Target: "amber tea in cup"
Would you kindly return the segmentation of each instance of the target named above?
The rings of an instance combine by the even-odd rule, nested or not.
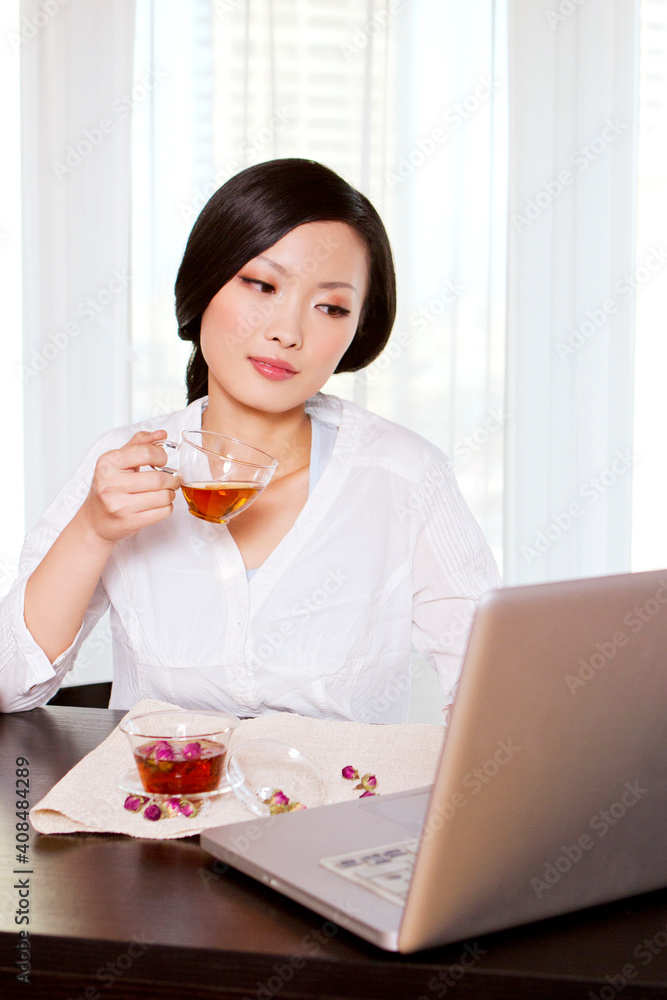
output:
[[[225,523],[248,508],[269,482],[277,466],[277,460],[259,449],[232,438],[209,431],[188,430],[183,432],[180,444],[170,441],[157,442],[167,451],[168,463],[162,470],[180,476],[181,489],[191,514],[210,523]]]
[[[128,736],[137,769],[144,789],[152,795],[199,795],[212,792],[219,788],[224,775],[224,766],[231,734],[238,723],[236,716],[203,710],[167,710],[148,713],[124,720],[119,727]]]

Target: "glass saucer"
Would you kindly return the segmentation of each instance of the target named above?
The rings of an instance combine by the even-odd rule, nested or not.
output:
[[[152,793],[145,790],[137,768],[130,768],[119,776],[117,780],[118,787],[131,795],[144,796],[159,802],[172,798],[183,798],[195,801],[202,801],[202,807],[206,801],[215,797],[226,794],[230,791],[230,784],[223,778],[218,788],[208,792],[192,793]]]
[[[282,742],[268,739],[257,739],[241,744],[227,757],[225,773],[232,790],[239,801],[258,816],[270,816],[270,806],[265,800],[270,800],[273,793],[279,790],[288,798],[291,804],[298,803],[307,808],[314,808],[322,804],[324,799],[324,782],[316,766],[299,750]]]

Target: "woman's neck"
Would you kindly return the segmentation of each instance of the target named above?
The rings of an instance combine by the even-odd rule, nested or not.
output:
[[[226,435],[260,448],[279,461],[274,478],[278,479],[308,465],[310,460],[311,430],[310,420],[305,411],[305,404],[285,413],[271,413],[250,408],[236,402],[234,406],[212,394],[209,398],[208,405],[202,415],[202,429]]]

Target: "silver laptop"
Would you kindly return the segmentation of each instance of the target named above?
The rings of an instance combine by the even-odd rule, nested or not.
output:
[[[503,589],[486,594],[477,611],[434,785],[428,789],[363,799],[210,829],[200,838],[209,853],[384,949],[406,953],[667,886],[667,570]]]

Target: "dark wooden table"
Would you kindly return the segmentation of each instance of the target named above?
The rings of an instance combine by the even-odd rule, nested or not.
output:
[[[103,1000],[108,997],[194,1000],[218,997],[257,1000],[321,998],[376,998],[380,1000],[432,1000],[451,995],[457,1000],[567,998],[642,1000],[667,996],[667,890],[584,912],[405,957],[385,953],[210,858],[199,846],[198,838],[160,842],[109,835],[41,836],[30,830],[29,866],[17,861],[15,791],[17,756],[27,757],[30,763],[30,803],[35,804],[64,773],[111,732],[122,712],[56,706],[0,717],[1,886],[0,895],[0,998]],[[30,929],[30,983],[18,982],[16,961],[20,930]],[[29,927],[15,925],[21,884],[28,880]]]

